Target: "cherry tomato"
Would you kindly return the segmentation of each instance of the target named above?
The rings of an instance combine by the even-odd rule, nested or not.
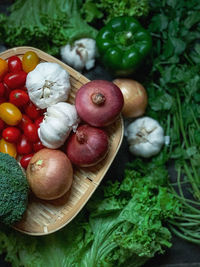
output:
[[[17,153],[21,155],[29,154],[32,153],[33,149],[32,151],[32,144],[30,143],[25,135],[22,135],[20,138],[19,142],[17,144]]]
[[[9,72],[18,72],[22,70],[22,63],[20,58],[16,56],[12,56],[8,58],[8,68]]]
[[[16,158],[17,154],[16,148],[15,144],[11,143],[10,143],[6,141],[2,138],[0,141],[0,152],[8,154],[13,157]]]
[[[35,52],[31,51],[27,51],[23,56],[22,61],[22,66],[24,71],[28,73],[29,72],[33,70],[37,65],[39,62],[39,58],[37,54]]]
[[[21,166],[25,169],[27,169],[29,163],[31,159],[34,154],[35,153],[30,153],[32,154],[28,154],[23,156],[22,157],[20,161]]]
[[[2,59],[1,57],[0,60],[0,80],[1,82],[4,76],[8,71],[8,65],[7,61]]]
[[[41,126],[40,125],[42,122],[44,118],[44,115],[41,116],[37,119],[36,119],[34,123],[37,129]]]
[[[2,132],[5,127],[5,124],[3,120],[1,118],[0,121],[0,134]]]
[[[8,127],[4,129],[2,133],[2,137],[8,142],[13,143],[17,143],[21,135],[21,133],[19,129],[15,127]]]
[[[34,123],[27,123],[24,127],[24,134],[27,138],[29,141],[34,143],[38,141],[39,139],[37,129]]]
[[[0,105],[0,117],[5,123],[9,125],[14,126],[20,123],[20,122],[22,118],[22,114],[20,110],[14,105],[11,103],[5,102],[1,104]]]
[[[16,89],[12,91],[11,92],[9,96],[9,102],[17,106],[18,107],[22,106],[28,103],[29,102],[29,98],[28,94],[24,90]]]
[[[3,97],[5,93],[6,89],[3,83],[1,81],[0,84],[0,97]]]
[[[4,81],[7,86],[11,89],[14,89],[22,87],[25,85],[27,73],[23,71],[18,71],[20,72],[12,73],[7,73],[4,78]]]
[[[28,123],[32,123],[32,121],[26,114],[22,114],[22,118],[21,121],[18,126],[20,129],[24,131],[24,126]]]
[[[35,106],[31,101],[30,103],[26,105],[25,110],[25,112],[28,116],[30,118],[33,120],[35,120],[41,116],[41,110]]]
[[[38,142],[34,143],[33,144],[33,148],[34,152],[36,152],[44,148],[45,148],[45,147],[40,140]]]
[[[5,88],[5,90],[4,97],[7,99],[5,100],[9,100],[9,97],[11,90],[4,82],[3,84]]]

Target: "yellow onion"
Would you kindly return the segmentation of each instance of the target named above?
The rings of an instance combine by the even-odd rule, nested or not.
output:
[[[53,200],[61,197],[68,192],[71,187],[73,179],[73,168],[71,163],[69,159],[65,153],[60,150],[44,148],[34,154],[29,163],[27,169],[26,174],[27,178],[30,188],[35,195],[36,196],[41,199],[48,200]]]
[[[113,83],[117,85],[121,90],[124,98],[124,105],[122,111],[122,115],[127,118],[135,118],[143,115],[145,112],[147,106],[148,100],[147,93],[144,87],[138,82],[134,80],[125,78],[120,78],[113,80]]]

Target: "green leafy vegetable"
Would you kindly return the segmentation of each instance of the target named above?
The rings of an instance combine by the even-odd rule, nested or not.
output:
[[[200,172],[199,168],[200,158],[200,126],[199,122],[200,116],[199,102],[200,98],[200,67],[198,63],[200,31],[200,17],[195,15],[200,11],[200,4],[198,0],[185,1],[171,0],[152,0],[149,20],[151,20],[149,28],[153,38],[152,67],[144,85],[148,89],[149,103],[147,114],[158,120],[165,129],[165,133],[170,136],[170,146],[165,146],[161,153],[150,161],[136,159],[126,168],[124,179],[101,186],[83,210],[68,226],[54,234],[43,237],[28,237],[4,227],[0,228],[0,253],[6,252],[6,258],[13,263],[13,266],[49,266],[69,267],[78,266],[106,266],[135,267],[140,266],[151,257],[158,253],[163,253],[165,248],[170,246],[171,233],[166,225],[177,235],[191,242],[200,243],[200,228],[199,224],[200,214],[199,192],[200,188]],[[170,160],[174,161],[177,174],[174,181],[169,181],[166,166]]]
[[[21,219],[27,207],[28,199],[28,194],[29,190],[27,181],[20,167],[15,159],[8,154],[0,153],[0,222],[10,226]]]
[[[122,0],[118,1],[112,0],[102,0],[98,1],[90,0],[86,0],[83,6],[82,13],[87,22],[93,22],[97,19],[103,19],[105,24],[106,23],[111,19],[115,17],[122,16],[133,16],[137,18],[144,16],[148,16],[147,15],[149,11],[149,1],[147,0]]]
[[[200,86],[200,69],[198,53],[198,48],[200,36],[200,17],[196,14],[200,12],[200,4],[198,0],[187,1],[169,0],[161,1],[151,1],[151,11],[153,14],[149,28],[152,34],[154,43],[152,57],[152,69],[145,84],[148,89],[149,101],[149,105],[147,114],[158,120],[166,130],[166,135],[170,135],[170,146],[165,148],[165,154],[167,150],[168,159],[163,163],[165,164],[171,159],[173,159],[177,174],[175,181],[172,181],[170,188],[175,197],[179,200],[183,207],[183,212],[170,221],[170,229],[176,234],[182,238],[195,243],[200,244],[200,227],[199,223],[200,215],[200,178],[199,164],[200,154],[199,137],[200,125],[199,121],[200,117],[200,96],[199,92]]]
[[[47,236],[34,238],[34,237],[25,236],[5,228],[0,230],[0,252],[7,251],[6,259],[13,263],[13,266],[20,266],[20,265],[33,267],[46,266],[53,267],[57,266],[62,267],[88,266],[92,267],[101,266],[132,266],[136,267],[141,265],[156,254],[164,252],[165,248],[171,246],[171,235],[169,231],[163,224],[168,218],[172,219],[180,213],[180,206],[172,194],[167,191],[167,170],[158,162],[162,162],[161,158],[156,158],[156,162],[148,163],[144,166],[142,161],[134,162],[127,167],[123,181],[108,182],[100,187],[86,207],[73,222],[57,233]],[[138,167],[137,171],[134,166]]]
[[[49,0],[51,1],[43,0],[17,0],[10,8],[10,13],[8,16],[1,14],[0,19],[0,40],[6,45],[10,47],[28,45],[39,48],[53,55],[59,55],[60,46],[61,46],[80,38],[85,37],[96,38],[97,30],[88,25],[81,17],[80,14],[81,0]]]

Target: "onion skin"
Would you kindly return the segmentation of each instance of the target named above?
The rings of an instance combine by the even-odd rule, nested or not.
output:
[[[113,80],[113,83],[117,85],[121,90],[124,98],[124,105],[122,111],[122,115],[127,118],[136,118],[142,116],[145,112],[148,102],[147,92],[146,91],[144,87],[138,82],[131,79],[124,79],[121,78]]]
[[[85,122],[93,126],[98,127],[103,127],[111,124],[117,118],[121,111],[123,107],[124,102],[123,95],[120,89],[116,85],[111,82],[103,80],[93,80],[82,86],[78,91],[76,95],[75,104],[79,117]]]
[[[29,185],[32,191],[38,198],[46,200],[51,200],[56,199],[64,195],[70,188],[72,184],[73,176],[73,170],[72,165],[65,153],[59,150],[55,150],[44,148],[33,155],[31,159],[27,168],[26,174]]]
[[[66,150],[65,150],[68,157],[72,163],[78,166],[85,167],[96,165],[98,163],[105,157],[108,151],[109,139],[107,134],[104,130],[85,124],[84,125],[80,125],[77,129],[76,133],[73,133],[68,139],[66,146]]]

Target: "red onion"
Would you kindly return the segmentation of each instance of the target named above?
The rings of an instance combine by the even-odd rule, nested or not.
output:
[[[89,124],[96,127],[102,127],[106,126],[110,124],[117,118],[121,111],[123,107],[124,102],[123,95],[121,91],[118,86],[111,82],[103,80],[93,80],[82,86],[78,91],[76,95],[75,104],[79,117],[84,121]]]
[[[108,150],[108,143],[109,143],[107,134],[104,130],[88,125],[84,124],[86,125],[81,125],[77,128],[76,133],[73,133],[68,139],[66,146],[66,153],[71,162],[76,165],[84,167],[94,165],[101,161],[106,155]]]
[[[44,148],[34,154],[30,161],[26,172],[28,181],[31,189],[36,196],[41,199],[49,200],[56,199],[64,195],[70,188],[72,184],[73,174],[73,170],[72,165],[65,153],[59,150],[55,150]]]

